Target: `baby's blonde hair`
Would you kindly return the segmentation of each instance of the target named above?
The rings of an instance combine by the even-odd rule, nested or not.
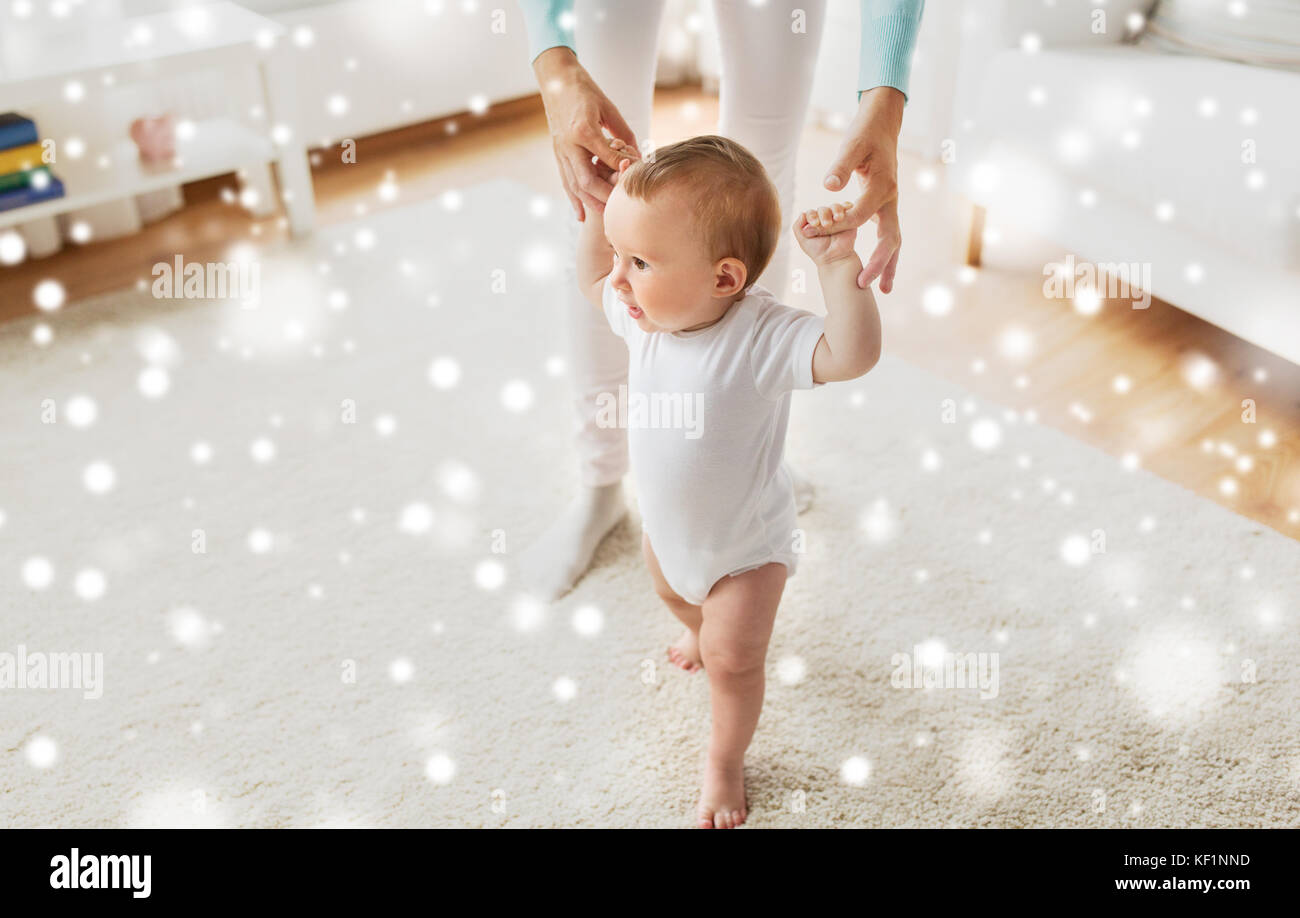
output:
[[[680,190],[694,210],[696,227],[713,261],[726,257],[736,257],[746,266],[746,292],[772,259],[782,226],[778,192],[759,160],[741,144],[719,135],[701,135],[658,148],[645,158],[635,162],[618,182],[627,195],[649,202],[666,187]]]

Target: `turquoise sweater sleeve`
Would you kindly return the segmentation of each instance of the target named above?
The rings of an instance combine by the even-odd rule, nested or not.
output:
[[[891,86],[902,92],[906,101],[911,63],[925,0],[861,0],[861,36],[858,99],[864,91],[881,86]]]
[[[573,0],[518,0],[524,19],[530,47],[530,62],[534,60],[545,50],[559,45],[573,49],[572,28],[572,14]]]

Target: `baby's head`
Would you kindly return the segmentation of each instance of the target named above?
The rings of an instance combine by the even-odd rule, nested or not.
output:
[[[610,282],[642,330],[667,332],[700,328],[718,321],[760,276],[775,250],[781,225],[779,197],[762,164],[740,144],[720,136],[706,134],[665,146],[627,168],[609,198],[604,212],[605,232],[616,256]]]

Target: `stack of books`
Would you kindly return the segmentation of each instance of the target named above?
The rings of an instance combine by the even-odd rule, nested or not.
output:
[[[0,212],[62,196],[65,192],[63,183],[52,174],[42,160],[38,134],[33,121],[16,113],[0,113]]]

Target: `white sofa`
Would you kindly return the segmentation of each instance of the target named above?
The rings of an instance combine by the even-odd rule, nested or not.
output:
[[[1012,1],[969,3],[960,25],[962,36],[953,130],[958,142],[958,185],[987,212],[989,223],[1020,225],[1092,263],[1149,264],[1151,294],[1295,363],[1300,360],[1300,73],[1156,51],[1125,41],[1128,16],[1148,10],[1149,0],[1115,0],[1101,7],[1088,0],[1058,0],[1052,5]],[[1092,17],[1098,8],[1106,11],[1106,32],[1094,35]]]

